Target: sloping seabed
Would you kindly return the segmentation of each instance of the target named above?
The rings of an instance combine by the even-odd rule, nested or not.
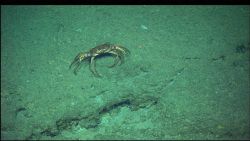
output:
[[[203,139],[250,139],[249,106],[249,95],[250,91],[249,76],[249,53],[250,49],[249,32],[249,7],[245,6],[1,6],[1,139]],[[112,68],[106,67],[113,63],[113,56],[107,56],[96,59],[96,69],[104,76],[100,78],[94,76],[89,69],[89,62],[83,62],[77,76],[69,68],[70,63],[79,52],[83,52],[106,42],[122,45],[130,50],[131,54],[125,57],[125,62]]]

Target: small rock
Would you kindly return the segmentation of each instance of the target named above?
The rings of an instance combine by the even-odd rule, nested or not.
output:
[[[141,25],[140,27],[145,30],[148,30],[148,27],[144,26],[146,25]]]

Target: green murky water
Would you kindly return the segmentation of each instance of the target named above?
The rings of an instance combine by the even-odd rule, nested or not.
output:
[[[249,33],[249,17],[250,11],[248,6],[1,6],[1,139],[202,139],[250,139],[249,128],[249,95],[250,91],[249,76],[249,52],[250,48]],[[106,67],[114,62],[112,56],[101,57],[96,60],[96,69],[104,76],[100,78],[94,76],[90,71],[88,62],[83,62],[77,76],[68,67],[76,55],[106,42],[122,45],[130,50],[131,54],[124,58],[124,63],[111,68]]]

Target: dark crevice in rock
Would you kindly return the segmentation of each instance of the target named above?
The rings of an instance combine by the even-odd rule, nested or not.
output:
[[[62,131],[66,130],[70,130],[77,126],[83,127],[87,129],[93,128],[97,128],[100,123],[101,120],[100,120],[103,115],[125,106],[130,107],[131,111],[135,111],[140,109],[143,108],[148,108],[158,103],[158,98],[152,96],[148,96],[136,97],[132,95],[130,95],[118,100],[112,101],[99,109],[95,112],[86,116],[82,116],[64,117],[60,118],[62,119],[57,120],[55,126],[51,127],[49,127],[40,132],[40,135],[36,135],[32,133],[32,135],[28,138],[31,139],[38,138],[34,136],[38,136],[42,135],[45,136],[54,137],[60,134],[61,134]]]

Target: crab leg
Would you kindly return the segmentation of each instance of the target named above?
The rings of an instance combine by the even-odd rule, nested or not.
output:
[[[130,51],[126,48],[121,46],[117,46],[116,49],[122,52],[122,54],[130,54]]]
[[[117,65],[120,61],[118,54],[115,58],[114,63],[111,65],[107,67],[110,67],[111,68]]]
[[[116,50],[112,51],[114,52],[118,55],[120,63],[119,65],[122,65],[120,64],[124,63],[124,53],[120,50]]]
[[[79,62],[76,62],[76,67],[74,69],[74,74],[76,75],[78,70],[81,68],[81,62],[77,61]]]
[[[72,62],[69,67],[70,70],[72,66],[77,64],[78,62],[78,58],[76,56],[75,58]]]
[[[95,59],[94,61],[95,57],[91,57],[90,64],[90,69],[93,74],[100,77],[101,75],[96,71],[95,64]]]
[[[78,63],[83,61],[82,57],[81,57],[83,53],[82,52],[78,54],[77,55],[72,62],[69,67],[70,70],[73,65],[78,65],[80,64]]]
[[[107,67],[111,67],[109,68],[116,66],[121,60],[119,56],[120,56],[119,53],[118,53],[114,51],[110,52],[110,54],[112,54],[116,56],[113,64]]]

